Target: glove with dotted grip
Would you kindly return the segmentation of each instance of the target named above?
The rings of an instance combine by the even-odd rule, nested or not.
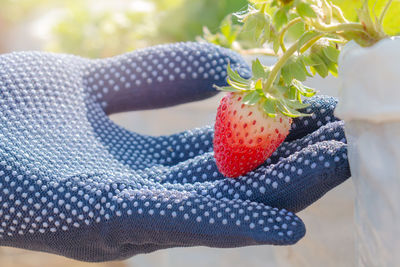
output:
[[[106,59],[92,60],[75,56],[37,52],[22,52],[0,55],[0,245],[50,252],[85,261],[101,261],[122,259],[141,253],[178,246],[234,247],[261,244],[288,245],[296,242],[306,233],[302,221],[293,213],[303,209],[350,176],[342,123],[332,116],[337,101],[328,97],[316,97],[310,100],[309,112],[313,112],[314,116],[295,120],[289,137],[262,166],[238,179],[225,178],[217,171],[212,150],[213,129],[209,126],[168,136],[152,137],[131,132],[113,123],[106,115],[122,111],[159,108],[206,98],[215,94],[212,84],[225,85],[227,62],[243,76],[250,76],[250,69],[239,55],[227,49],[204,43],[181,43],[153,47]]]

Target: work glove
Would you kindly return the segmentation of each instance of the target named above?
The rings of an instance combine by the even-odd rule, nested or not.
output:
[[[226,67],[228,63],[244,77],[251,77],[250,69],[239,55],[229,50],[206,43],[181,43],[153,47],[110,58],[93,60],[70,55],[35,52],[22,52],[0,55],[0,245],[43,251],[85,261],[121,260],[137,254],[179,246],[235,247],[262,244],[286,245],[295,243],[306,234],[304,224],[294,213],[306,207],[350,176],[342,123],[332,115],[337,101],[330,97],[316,97],[308,101],[311,106],[305,110],[312,116],[295,119],[288,138],[265,163],[253,171],[236,179],[226,178],[216,168],[212,147],[213,127],[209,126],[167,136],[152,136],[136,134],[117,125],[109,119],[108,114],[125,111],[161,108],[206,98],[216,94],[213,84],[223,86],[226,82]],[[163,117],[160,109],[160,119],[175,119]]]

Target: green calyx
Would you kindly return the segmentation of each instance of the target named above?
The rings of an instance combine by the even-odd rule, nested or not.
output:
[[[252,78],[244,79],[228,65],[227,69],[229,86],[216,88],[223,91],[238,92],[244,94],[243,103],[249,105],[261,104],[265,113],[274,118],[279,112],[290,117],[296,117],[309,115],[301,112],[307,105],[303,103],[303,99],[315,95],[316,91],[302,84],[308,77],[312,77],[317,74],[324,78],[330,74],[338,76],[338,59],[341,46],[352,40],[363,46],[371,46],[383,39],[389,37],[385,32],[382,25],[385,16],[394,0],[387,0],[378,17],[370,7],[367,0],[358,11],[358,22],[349,22],[345,17],[341,9],[329,0],[267,0],[254,5],[249,5],[247,10],[233,14],[241,24],[237,30],[237,36],[247,36],[248,42],[236,42],[236,47],[230,47],[242,53],[247,51],[240,46],[250,44],[260,48],[248,50],[267,55],[271,55],[270,51],[279,58],[273,66],[264,66],[258,59],[252,62]],[[291,43],[290,47],[286,47],[285,36],[291,29],[302,27],[303,34]]]
[[[232,70],[229,64],[227,68],[228,76],[227,83],[228,81],[229,86],[221,87],[215,86],[219,90],[229,92],[243,93],[243,103],[247,105],[254,105],[258,104],[262,105],[264,112],[271,117],[276,117],[279,112],[289,117],[297,117],[310,115],[297,110],[306,108],[309,105],[302,102],[302,96],[309,97],[315,95],[316,91],[313,89],[303,85],[300,81],[295,78],[298,74],[289,72],[292,77],[289,87],[285,86],[284,76],[282,75],[272,87],[267,92],[265,89],[266,83],[271,72],[269,67],[264,66],[258,59],[253,62],[252,67],[253,77],[249,79],[245,79],[240,76],[237,71]],[[296,62],[291,64],[297,64]]]

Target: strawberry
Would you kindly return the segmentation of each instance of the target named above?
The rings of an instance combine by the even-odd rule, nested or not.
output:
[[[257,58],[252,65],[253,76],[248,79],[242,78],[237,71],[233,71],[228,63],[227,70],[228,76],[227,80],[228,86],[215,86],[218,90],[229,92],[221,101],[217,113],[213,142],[215,159],[219,171],[226,176],[234,178],[249,172],[265,162],[285,139],[289,132],[293,118],[310,115],[298,111],[309,106],[302,102],[302,97],[310,97],[315,94],[315,90],[305,86],[282,70],[282,74],[278,76],[276,65],[272,68],[263,65]],[[289,86],[284,84],[286,79],[291,82]],[[290,63],[289,74],[293,64],[293,59]]]
[[[223,174],[228,177],[237,177],[250,171],[264,163],[284,140],[288,134],[291,125],[292,119],[279,113],[274,117],[269,116],[263,110],[261,102],[251,105],[244,105],[243,100],[244,94],[230,92],[222,99],[218,108],[215,126],[214,139],[214,155],[218,169]]]

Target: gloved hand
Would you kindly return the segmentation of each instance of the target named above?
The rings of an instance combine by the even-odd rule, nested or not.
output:
[[[225,68],[228,61],[244,76],[250,76],[249,68],[236,53],[208,44],[185,43],[150,48],[107,59],[91,60],[75,56],[34,52],[10,53],[0,57],[0,244],[54,253],[85,261],[100,261],[122,259],[141,253],[178,246],[234,247],[261,244],[285,245],[297,242],[305,233],[304,224],[292,213],[304,208],[350,176],[342,123],[332,116],[336,101],[328,97],[313,97],[309,111],[314,113],[312,117],[296,119],[287,140],[263,166],[237,179],[224,178],[217,170],[212,151],[213,127],[206,127],[168,136],[155,137],[136,134],[114,124],[106,115],[114,112],[156,108],[202,99],[215,94],[212,84],[225,85]]]

